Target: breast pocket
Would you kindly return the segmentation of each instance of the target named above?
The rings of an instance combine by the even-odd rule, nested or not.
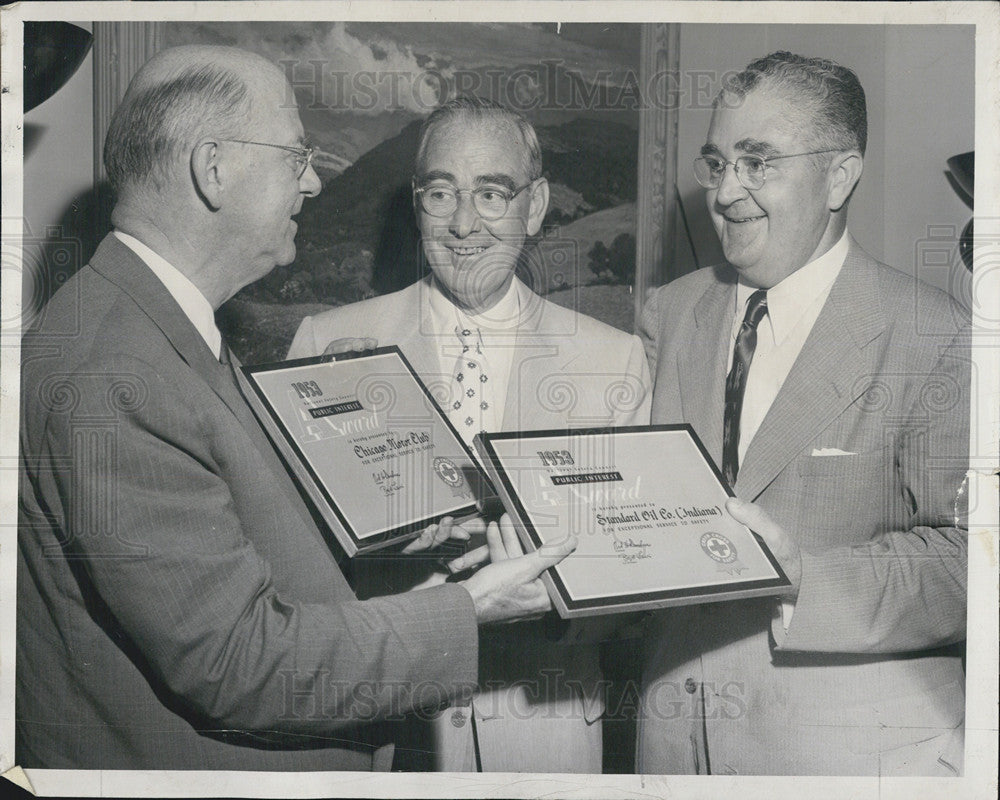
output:
[[[800,457],[797,466],[799,487],[798,498],[798,518],[802,546],[820,549],[838,544],[848,544],[866,541],[885,527],[895,505],[895,467],[892,447],[887,446],[870,451],[853,454]]]

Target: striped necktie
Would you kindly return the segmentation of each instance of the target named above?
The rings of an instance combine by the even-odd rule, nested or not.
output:
[[[754,292],[748,300],[746,314],[737,336],[733,354],[732,366],[726,380],[724,415],[722,469],[724,477],[731,487],[735,485],[739,467],[740,422],[747,377],[757,342],[757,327],[767,313],[766,290],[761,289]]]

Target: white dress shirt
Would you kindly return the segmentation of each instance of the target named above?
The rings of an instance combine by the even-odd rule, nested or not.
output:
[[[756,346],[747,377],[740,421],[739,461],[741,465],[748,446],[770,408],[813,327],[846,258],[849,247],[849,237],[846,232],[830,250],[802,267],[767,291],[767,313],[758,325]],[[737,288],[727,371],[731,368],[736,339],[745,316],[747,303],[756,288],[745,284],[741,280]]]
[[[502,429],[504,406],[506,400],[522,303],[521,298],[522,284],[515,277],[502,298],[491,308],[478,315],[470,315],[458,307],[443,293],[436,280],[432,278],[430,282],[429,299],[430,312],[428,316],[433,340],[438,343],[437,352],[442,374],[452,374],[463,348],[454,328],[471,330],[473,339],[480,338],[482,352],[478,355],[484,373],[490,378],[484,396],[490,397],[489,406],[482,415],[482,428],[493,433]]]
[[[134,237],[117,230],[113,233],[139,257],[143,260],[165,287],[194,326],[216,358],[220,358],[221,350],[221,334],[215,323],[214,310],[208,300],[196,286],[182,273],[154,251]]]
[[[849,236],[846,230],[838,242],[821,256],[803,266],[767,291],[767,313],[758,325],[756,346],[747,377],[740,420],[739,463],[743,462],[748,447],[768,412],[810,333],[828,297],[833,284],[846,259],[849,248]],[[745,317],[747,302],[757,288],[744,284],[741,280],[737,288],[727,372],[731,368],[736,339]],[[794,611],[794,604],[782,600],[780,607],[783,625],[787,631]]]

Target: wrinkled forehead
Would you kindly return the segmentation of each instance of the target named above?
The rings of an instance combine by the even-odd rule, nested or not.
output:
[[[475,117],[468,115],[456,115],[438,123],[428,130],[418,154],[416,169],[418,176],[430,172],[471,173],[475,176],[489,174],[506,174],[520,184],[528,180],[530,169],[530,153],[519,128],[513,121],[499,116]]]
[[[812,138],[817,124],[807,99],[790,91],[763,84],[742,96],[732,92],[721,92],[713,111],[703,151],[734,151],[765,156],[785,151],[790,147],[805,145]]]

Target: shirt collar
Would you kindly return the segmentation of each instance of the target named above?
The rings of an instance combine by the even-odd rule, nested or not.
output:
[[[828,290],[838,275],[846,259],[849,249],[850,238],[846,230],[835,245],[820,256],[789,275],[773,287],[767,290],[767,314],[776,343],[780,343],[790,334],[811,304]],[[735,310],[738,317],[741,321],[749,298],[758,289],[746,284],[741,277],[737,287]]]
[[[215,323],[214,310],[205,296],[187,277],[153,250],[131,235],[115,230],[114,234],[144,262],[162,283],[194,326],[216,358],[221,356],[221,335]]]
[[[453,303],[444,293],[435,277],[430,277],[429,302],[434,321],[434,328],[444,334],[451,333],[456,325],[465,328],[477,328],[485,332],[501,334],[517,329],[522,301],[522,283],[514,276],[503,297],[492,307],[477,315],[470,315]]]

